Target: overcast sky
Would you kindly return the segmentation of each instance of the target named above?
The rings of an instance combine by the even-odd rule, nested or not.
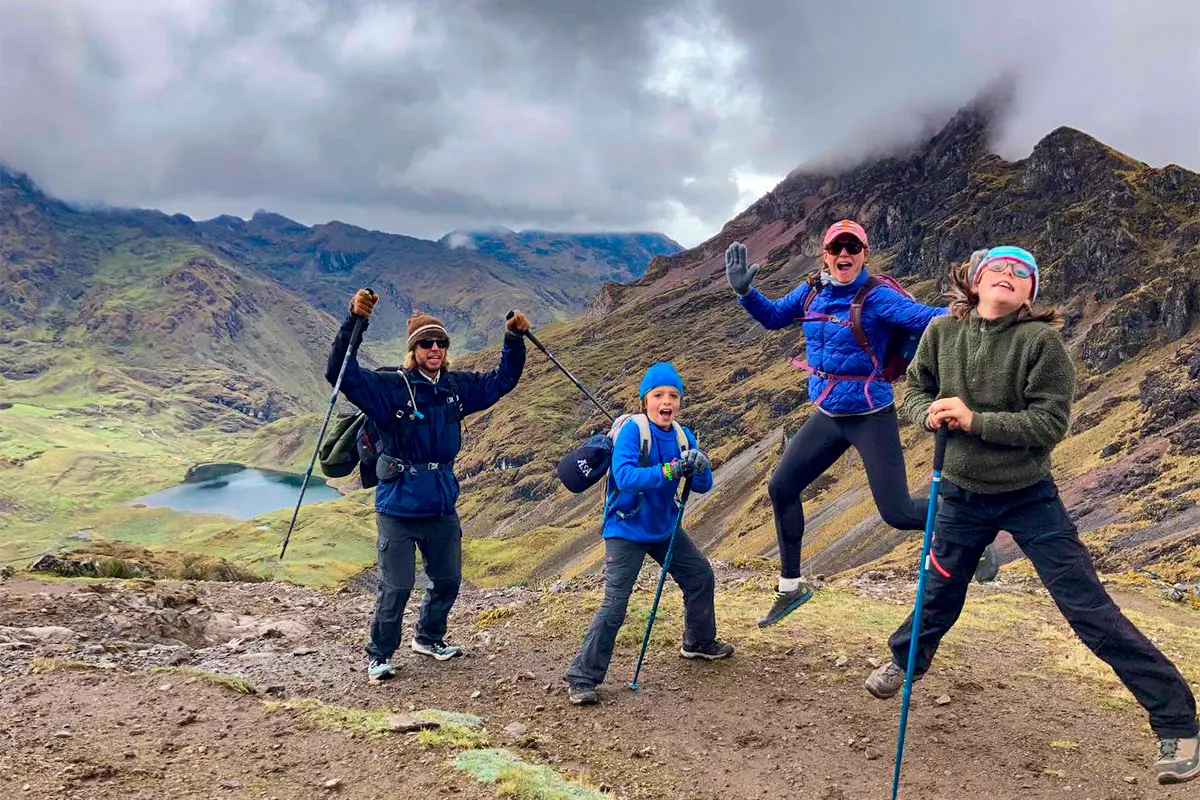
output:
[[[947,114],[1003,71],[1017,75],[1017,101],[995,149],[1008,158],[1024,157],[1039,137],[1060,125],[1073,125],[1157,167],[1172,162],[1200,171],[1200,3],[1195,0],[1011,0],[971,3],[954,0],[861,0],[848,4],[809,0],[443,0],[0,0],[0,160],[32,174],[49,192],[78,201],[147,206],[201,218],[268,208],[310,224],[334,219],[433,239],[453,229],[495,225],[566,230],[662,230],[688,246],[698,243],[805,160],[915,135],[928,115]]]

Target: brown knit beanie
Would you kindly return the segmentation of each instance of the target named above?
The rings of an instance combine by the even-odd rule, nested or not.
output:
[[[407,347],[410,352],[415,350],[417,341],[424,338],[442,338],[449,340],[449,335],[439,319],[430,315],[421,313],[415,313],[408,319],[407,326],[408,336]]]

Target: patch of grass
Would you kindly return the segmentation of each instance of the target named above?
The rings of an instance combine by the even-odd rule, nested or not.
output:
[[[265,704],[268,711],[288,710],[296,713],[309,724],[319,727],[340,730],[347,730],[363,734],[371,738],[381,738],[388,735],[388,712],[380,711],[370,711],[326,704],[316,699],[295,699],[281,702],[271,701]]]
[[[528,763],[511,751],[500,749],[476,749],[459,754],[454,761],[455,768],[473,777],[481,783],[493,786],[499,796],[519,800],[603,800],[607,796],[583,782],[566,779],[547,766]]]
[[[1073,751],[1078,750],[1080,746],[1079,743],[1073,741],[1059,740],[1049,742],[1049,747],[1054,749],[1068,751]]]
[[[446,723],[434,728],[422,730],[418,733],[418,741],[425,746],[440,748],[471,749],[485,747],[490,743],[486,735],[481,731],[464,726],[451,723]]]
[[[475,621],[475,627],[482,629],[499,622],[514,617],[517,612],[516,608],[512,606],[505,606],[485,610],[478,615]]]
[[[60,670],[83,670],[98,669],[96,665],[76,660],[67,660],[55,658],[35,657],[31,662],[28,669],[28,674],[42,674]]]
[[[474,537],[463,539],[463,577],[477,585],[488,587],[511,584],[525,577],[531,568],[568,537],[560,527],[540,526],[528,532],[508,538]]]
[[[223,688],[242,694],[254,695],[259,692],[253,684],[242,678],[222,673],[215,673],[203,671],[187,666],[163,666],[149,669],[150,673],[176,673],[201,679]]]

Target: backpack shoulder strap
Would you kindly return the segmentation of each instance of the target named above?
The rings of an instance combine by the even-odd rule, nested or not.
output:
[[[690,444],[683,428],[677,421],[672,421],[672,425],[676,440],[678,446],[681,454],[690,449]]]
[[[649,420],[647,415],[643,413],[639,413],[631,416],[638,428],[639,436],[639,446],[640,460],[643,466],[647,465],[650,453],[651,443],[651,436],[649,426]]]
[[[863,286],[857,291],[852,301],[850,311],[850,320],[853,333],[858,344],[874,358],[869,341],[862,323],[862,312],[866,299],[870,292],[879,287],[886,284],[874,275],[869,275]]]

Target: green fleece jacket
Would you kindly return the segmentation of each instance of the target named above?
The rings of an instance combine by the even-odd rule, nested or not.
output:
[[[901,410],[914,424],[924,427],[929,405],[936,399],[959,397],[974,412],[970,431],[953,432],[948,442],[943,472],[946,479],[970,491],[989,494],[1022,489],[1050,476],[1050,451],[1067,433],[1075,376],[1073,365],[1058,330],[1043,322],[1017,322],[1017,312],[995,320],[982,319],[974,309],[963,322],[949,315],[934,319],[925,331],[907,373],[908,386]]]

